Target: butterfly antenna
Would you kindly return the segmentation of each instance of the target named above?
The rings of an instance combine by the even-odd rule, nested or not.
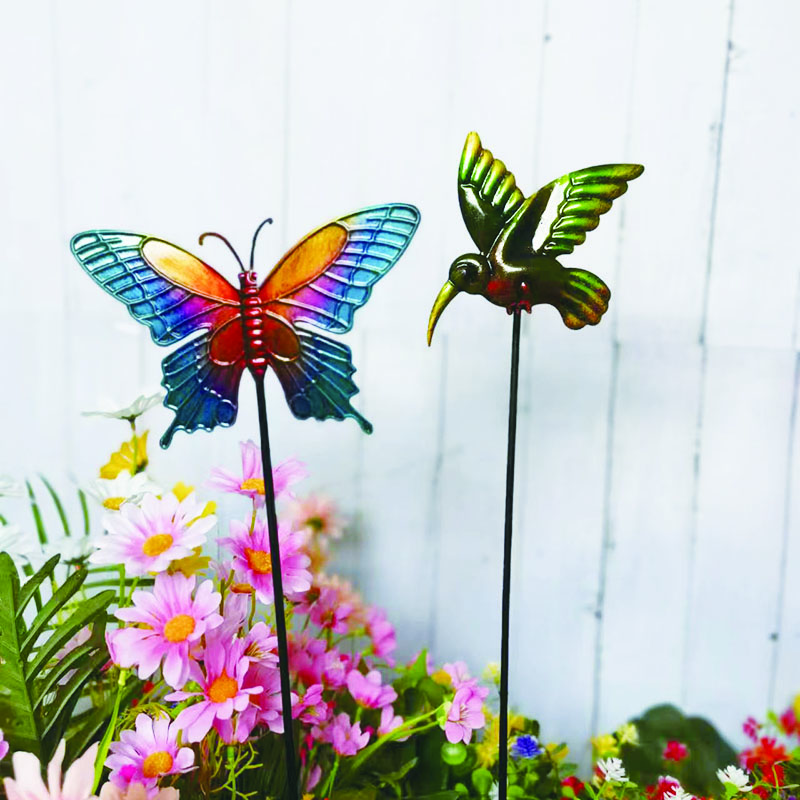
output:
[[[237,252],[226,237],[216,232],[206,232],[199,236],[199,244],[202,246],[206,237],[212,237],[220,239],[225,244],[235,257],[243,273],[245,270],[244,266]]]
[[[261,222],[254,233],[251,247],[250,260],[250,271],[252,272],[254,269],[254,257],[255,249],[257,238],[259,234],[263,227],[267,224],[273,224],[273,218],[267,218]]]

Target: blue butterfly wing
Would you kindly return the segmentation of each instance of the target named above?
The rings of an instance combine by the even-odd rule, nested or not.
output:
[[[264,282],[259,293],[280,314],[293,322],[308,323],[328,332],[340,334],[351,330],[355,311],[366,303],[370,296],[373,285],[395,265],[407,247],[419,224],[419,211],[413,206],[405,204],[387,204],[368,208],[338,219],[311,234],[286,255]],[[293,267],[292,255],[311,241],[333,228],[341,231],[341,244],[321,271],[301,276],[301,285],[291,287],[288,291],[275,292],[274,287],[281,277],[286,283],[284,271]]]
[[[161,447],[168,447],[175,431],[211,430],[218,425],[232,425],[236,418],[238,390],[244,363],[241,359],[227,358],[221,363],[212,356],[213,337],[239,316],[238,296],[235,289],[211,268],[190,254],[162,240],[131,233],[107,230],[82,232],[73,237],[70,249],[89,276],[107,292],[125,304],[132,316],[150,329],[152,339],[157,345],[168,346],[202,330],[202,334],[190,340],[162,361],[163,385],[168,392],[163,404],[175,412],[175,418],[161,439]]]
[[[340,334],[351,330],[355,311],[368,301],[373,285],[395,265],[407,247],[419,224],[420,214],[414,206],[403,204],[387,204],[368,208],[338,219],[308,236],[286,255],[261,286],[260,293],[270,309],[296,324],[301,347],[300,357],[291,362],[273,364],[292,412],[300,419],[314,418],[320,420],[354,418],[366,433],[372,433],[372,426],[348,401],[359,391],[351,377],[355,371],[349,347],[302,328],[304,322],[328,332]],[[306,263],[310,258],[320,258],[321,264]]]
[[[298,358],[290,362],[276,362],[273,366],[284,390],[288,405],[295,417],[302,420],[312,418],[319,420],[332,419],[342,420],[348,417],[355,419],[365,433],[372,433],[373,426],[350,404],[349,399],[359,391],[351,378],[356,369],[352,363],[350,349],[345,345],[309,331],[298,329],[301,353]]]

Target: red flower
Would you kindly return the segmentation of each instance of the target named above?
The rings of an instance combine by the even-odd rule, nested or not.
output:
[[[756,786],[751,790],[753,794],[758,795],[763,800],[767,800],[768,796],[768,790],[763,786]]]
[[[648,800],[664,800],[665,795],[672,792],[680,788],[680,783],[670,776],[660,776],[656,785],[650,785],[646,787],[646,793]]]
[[[780,725],[783,731],[787,735],[800,734],[800,724],[798,721],[793,708],[789,706],[780,718]]]
[[[783,784],[784,777],[783,768],[778,764],[789,760],[789,755],[783,745],[777,743],[775,738],[767,737],[762,737],[753,748],[744,751],[740,757],[743,764],[747,769],[757,774],[766,782],[777,787]]]
[[[679,741],[675,740],[669,740],[662,754],[662,758],[666,761],[672,761],[677,763],[687,758],[689,753],[687,746]]]
[[[574,776],[569,776],[561,781],[562,786],[571,788],[575,797],[578,797],[585,787],[585,785],[581,780]],[[562,800],[570,800],[572,798],[562,797]]]

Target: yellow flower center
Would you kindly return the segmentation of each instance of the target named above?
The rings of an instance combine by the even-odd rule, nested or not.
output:
[[[210,700],[215,703],[222,703],[235,697],[238,692],[238,685],[237,681],[227,675],[223,669],[223,673],[213,681],[208,690],[207,695]]]
[[[164,627],[164,636],[169,642],[176,643],[185,641],[193,632],[195,628],[195,620],[190,616],[186,614],[179,614],[169,620]]]
[[[167,751],[159,751],[153,753],[146,757],[143,763],[142,768],[143,775],[147,778],[156,778],[170,771],[173,765],[173,758]]]
[[[106,509],[113,510],[119,510],[121,506],[125,501],[125,497],[108,497],[103,501],[103,505]]]
[[[153,535],[146,539],[142,546],[142,550],[143,554],[149,557],[154,557],[160,555],[171,547],[173,543],[173,537],[169,534],[159,533]]]
[[[271,556],[268,552],[261,550],[254,550],[246,547],[245,552],[249,566],[255,572],[259,574],[268,574],[272,572],[272,567]]]
[[[244,491],[255,491],[261,495],[265,495],[265,489],[264,480],[259,478],[249,478],[243,481],[240,488]]]

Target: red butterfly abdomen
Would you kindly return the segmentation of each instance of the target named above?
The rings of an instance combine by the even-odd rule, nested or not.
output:
[[[267,310],[266,305],[258,294],[257,278],[255,272],[244,272],[239,275],[241,286],[241,301],[244,353],[247,368],[255,375],[263,376],[271,360],[277,360],[283,362],[295,360],[300,354],[300,341],[292,325],[281,317]]]

